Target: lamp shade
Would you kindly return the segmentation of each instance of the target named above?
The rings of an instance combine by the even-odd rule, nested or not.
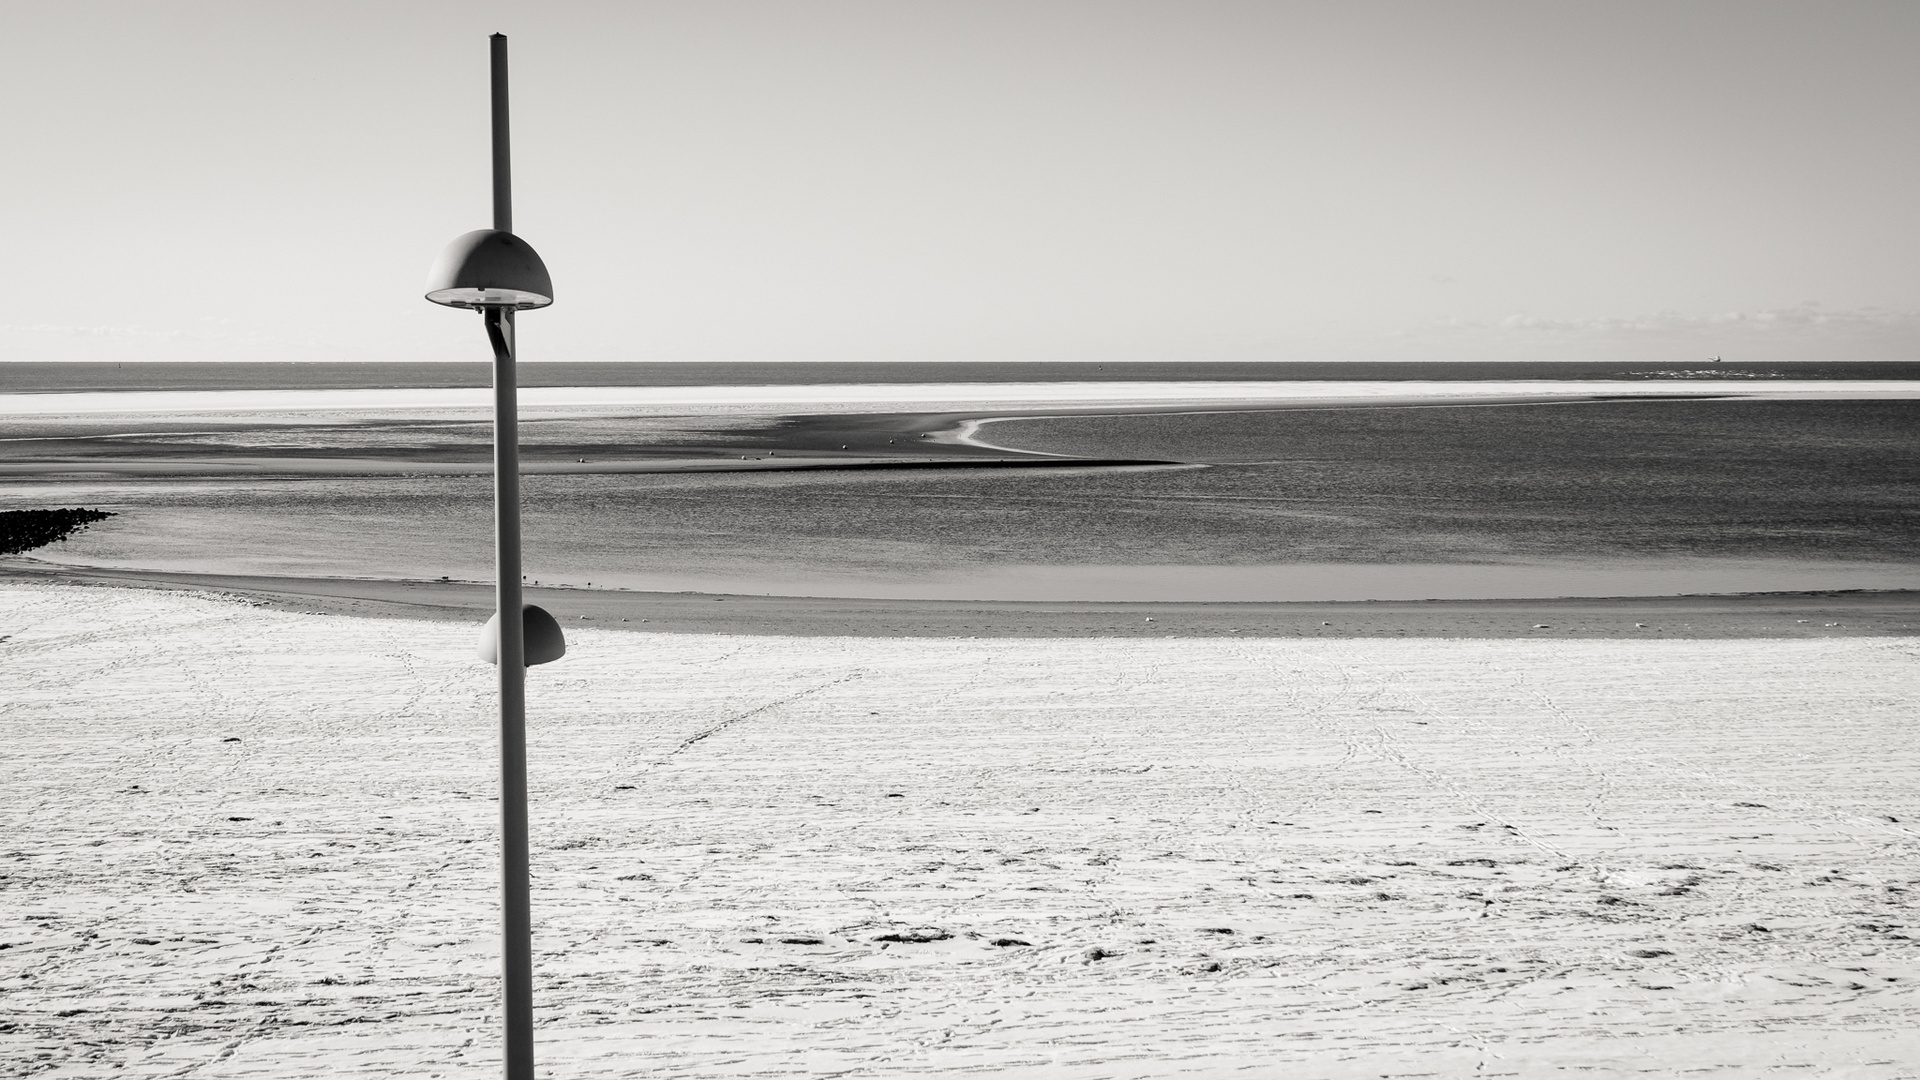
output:
[[[551,662],[565,655],[566,647],[561,628],[553,616],[537,605],[525,604],[523,608],[523,658],[526,665],[531,666]],[[485,626],[477,653],[480,659],[496,665],[499,661],[499,616],[496,611]]]
[[[554,297],[549,273],[539,255],[526,242],[510,232],[489,229],[472,231],[457,238],[442,252],[429,273],[425,295],[430,301],[451,307],[470,308],[497,306],[524,310],[548,306]]]

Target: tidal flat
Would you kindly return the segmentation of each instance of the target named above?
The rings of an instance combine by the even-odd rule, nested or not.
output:
[[[745,408],[529,416],[523,424],[528,579],[594,589],[945,600],[1269,601],[1641,595],[1920,588],[1920,402],[1904,399],[1682,399],[1177,405],[992,411],[770,413]],[[431,412],[375,415],[118,416],[22,419],[0,453],[0,505],[85,505],[116,512],[113,522],[34,555],[38,561],[80,569],[479,582],[491,576],[488,426],[483,416]]]

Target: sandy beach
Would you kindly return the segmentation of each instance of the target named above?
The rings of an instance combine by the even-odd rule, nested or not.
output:
[[[1920,766],[1910,735],[1920,637],[1626,639],[1170,637],[903,637],[643,632],[570,624],[571,655],[532,674],[534,890],[541,1059],[553,1076],[1211,1076],[1278,1068],[1303,1077],[1587,1074],[1909,1076],[1919,1051],[1913,869]],[[8,1007],[0,1048],[6,1076],[481,1075],[495,1065],[490,669],[472,658],[470,623],[294,613],[235,596],[14,582],[0,587],[9,837],[0,956]]]

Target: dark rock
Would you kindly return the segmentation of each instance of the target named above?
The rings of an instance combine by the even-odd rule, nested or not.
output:
[[[0,554],[18,554],[64,539],[93,522],[116,516],[110,512],[80,508],[58,508],[27,510],[0,511]]]

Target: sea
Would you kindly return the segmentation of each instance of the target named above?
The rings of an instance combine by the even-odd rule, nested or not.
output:
[[[577,588],[962,600],[1290,600],[1639,595],[1920,588],[1920,364],[1536,365],[1503,364],[724,365],[521,365],[526,387],[608,388],[604,407],[553,406],[526,416],[522,511],[528,580]],[[0,509],[87,506],[117,515],[28,558],[74,566],[316,577],[488,581],[493,570],[489,422],[473,400],[352,406],[330,392],[467,390],[486,385],[485,365],[32,365],[0,364],[0,399],[38,401],[0,414]],[[807,387],[788,395],[668,394],[652,406],[613,388]],[[216,407],[221,395],[318,393],[311,408]],[[1032,388],[1026,401],[965,401],[967,386]],[[1247,385],[1315,384],[1313,395],[1238,399]],[[1220,388],[1209,400],[1137,388],[1209,383]],[[1467,398],[1379,389],[1384,384],[1475,389]],[[1120,399],[1060,389],[1091,384],[1127,387]],[[53,400],[92,403],[79,415],[47,408]],[[1635,396],[1630,384],[1659,385],[1658,396]],[[1826,395],[1816,384],[1870,388]],[[1755,389],[1815,386],[1777,397]]]

